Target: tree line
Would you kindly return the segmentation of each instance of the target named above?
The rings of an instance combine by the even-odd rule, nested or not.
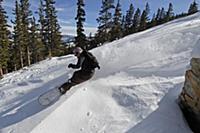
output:
[[[15,0],[15,7],[13,10],[14,19],[11,21],[13,25],[13,31],[9,30],[12,28],[8,24],[8,17],[2,5],[3,0],[0,0],[0,77],[9,72],[14,71],[38,62],[47,58],[51,58],[53,56],[59,56],[70,53],[70,48],[62,41],[61,28],[58,22],[57,12],[55,6],[55,0],[39,0],[39,6],[37,12],[38,18],[37,21],[34,14],[33,16],[33,11],[30,10],[30,4],[29,0]],[[142,12],[139,8],[135,9],[134,5],[130,3],[129,9],[127,10],[125,15],[123,15],[121,7],[120,0],[118,0],[116,6],[114,0],[102,0],[102,4],[97,21],[98,25],[98,29],[95,35],[86,36],[84,32],[84,25],[86,14],[84,7],[85,7],[84,0],[77,0],[77,14],[75,18],[76,22],[76,30],[77,34],[75,38],[75,46],[79,46],[85,49],[91,49],[95,47],[99,46],[107,42],[110,42],[121,38],[130,34],[145,30],[152,27],[172,20],[178,18],[198,12],[198,7],[196,1],[192,2],[189,8],[188,13],[184,13],[175,15],[173,11],[173,6],[170,2],[167,11],[163,8],[159,8],[156,14],[155,12],[150,20],[150,7],[147,2],[145,8]]]
[[[60,30],[60,26],[58,22],[57,16],[57,12],[55,6],[55,0],[40,0],[39,7],[37,13],[39,18],[37,21],[33,14],[33,13],[30,9],[30,5],[29,0],[15,0],[15,9],[13,9],[13,13],[15,17],[14,20],[11,20],[13,27],[13,31],[9,30],[10,26],[8,25],[6,13],[2,6],[3,0],[0,0],[0,58],[1,56],[0,65],[0,76],[6,73],[17,70],[43,60],[48,57],[57,56],[63,55],[64,51],[64,45],[61,38],[62,38]]]
[[[168,8],[166,11],[164,7],[158,8],[156,13],[153,13],[152,17],[150,19],[150,6],[148,2],[146,4],[144,8],[144,10],[138,9],[140,8],[135,8],[133,4],[131,4],[126,12],[123,16],[121,7],[120,0],[117,0],[117,3],[115,7],[114,2],[114,0],[102,0],[102,4],[101,9],[99,13],[99,17],[97,19],[98,24],[99,24],[97,32],[93,38],[92,37],[89,47],[95,47],[104,44],[104,43],[119,39],[125,36],[138,32],[143,31],[149,28],[165,23],[178,18],[193,14],[197,12],[198,12],[198,5],[196,1],[194,0],[190,5],[187,13],[183,13],[175,15],[172,2],[171,4],[170,2]]]

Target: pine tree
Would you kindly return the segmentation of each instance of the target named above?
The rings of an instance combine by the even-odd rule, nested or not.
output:
[[[191,2],[188,12],[189,16],[190,15],[195,13],[198,12],[198,5],[195,0],[194,0],[192,4]]]
[[[169,7],[167,12],[166,15],[166,21],[165,19],[166,22],[171,20],[171,18],[172,20],[174,15],[173,11],[173,7],[172,3],[169,3]]]
[[[149,20],[149,17],[148,16],[150,12],[149,4],[147,2],[146,4],[145,11],[144,9],[141,16],[140,27],[140,31],[145,30],[147,28],[147,24]]]
[[[147,20],[149,21],[150,8],[149,3],[147,1],[145,8],[145,9],[147,16]]]
[[[3,0],[0,0],[0,60],[1,58],[0,63],[0,78],[2,78],[4,73],[7,73],[8,69],[7,66],[8,68],[9,54],[10,41],[9,39],[10,33],[8,29],[7,18],[6,13],[2,6],[2,4]]]
[[[21,17],[22,21],[21,19],[22,31],[22,39],[21,37],[22,41],[22,46],[25,46],[25,50],[26,56],[25,60],[26,65],[30,66],[31,62],[30,53],[31,52],[30,49],[30,43],[31,45],[30,38],[30,24],[32,13],[30,9],[29,10],[30,6],[29,0],[20,0],[20,8]]]
[[[31,23],[30,33],[31,33],[30,35],[31,43],[30,47],[31,51],[31,62],[34,63],[35,63],[43,59],[44,57],[43,53],[44,49],[44,46],[42,42],[42,39],[39,32],[39,27],[37,23],[36,25],[36,21],[35,17],[33,17]]]
[[[125,15],[122,16],[121,24],[122,32],[122,36],[124,37],[125,36],[124,32],[125,34]]]
[[[133,21],[132,30],[133,32],[137,32],[139,30],[140,22],[141,12],[139,8],[138,7],[134,15]]]
[[[131,34],[131,29],[133,21],[134,9],[133,4],[131,3],[128,10],[127,11],[125,19],[125,31],[124,35],[128,35]]]
[[[83,48],[86,48],[87,43],[86,40],[86,35],[84,33],[83,22],[85,22],[85,14],[84,7],[85,5],[83,0],[78,0],[77,5],[77,15],[75,19],[77,22],[76,21],[77,27],[77,37],[76,35],[75,41],[76,45]]]
[[[140,26],[140,31],[142,31],[146,29],[147,22],[146,19],[146,13],[145,9],[142,13],[141,17]]]
[[[15,65],[13,67],[14,70],[20,69],[18,68],[23,68],[24,66],[25,47],[24,45],[23,47],[23,42],[21,41],[23,41],[22,37],[23,39],[22,22],[22,18],[20,6],[17,0],[16,0],[15,5],[15,10],[14,8],[13,13],[15,16],[15,20],[13,21],[11,21],[14,25],[13,38],[12,53],[13,63],[11,64]]]
[[[55,8],[55,1],[53,0],[44,0],[45,2],[44,6],[45,16],[45,21],[44,19],[45,25],[44,29],[45,37],[45,46],[47,50],[48,54],[47,52],[48,57],[57,56],[63,54],[62,45],[63,44],[61,38],[62,38],[60,30],[60,26],[57,19],[57,12]]]
[[[44,5],[43,0],[40,0],[39,9],[38,7],[38,12],[37,12],[39,16],[39,21],[38,19],[39,25],[39,32],[43,45],[47,46],[46,42],[47,38],[47,35],[45,31],[45,26],[47,25],[45,21],[45,14],[44,7],[45,9]],[[47,51],[46,53],[48,53]]]
[[[114,4],[114,0],[102,0],[102,4],[101,9],[99,13],[100,16],[97,19],[98,24],[99,24],[97,33],[95,37],[98,43],[103,43],[107,41],[109,41],[110,36],[109,33],[112,27],[112,9],[114,9],[115,8],[113,4]]]
[[[160,23],[164,23],[164,20],[166,16],[166,13],[164,7],[162,7],[159,18],[160,18]]]
[[[158,8],[155,20],[157,25],[158,23],[159,25],[159,22],[161,18],[160,19],[161,14],[160,16],[161,12],[161,10],[162,9]]]
[[[156,26],[157,22],[156,21],[156,14],[154,13],[151,20],[150,25],[150,27],[152,27]]]
[[[165,12],[164,8],[160,9],[161,8],[158,8],[155,20],[156,21],[156,25],[162,24],[166,15],[165,16]]]
[[[113,21],[113,25],[111,31],[111,41],[116,40],[114,39],[118,39],[122,37],[122,29],[121,25],[122,17],[121,9],[120,0],[118,0],[116,7],[115,6],[115,11]]]

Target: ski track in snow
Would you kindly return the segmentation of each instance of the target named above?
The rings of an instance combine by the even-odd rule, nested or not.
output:
[[[67,69],[67,65],[72,62],[76,63],[76,59],[71,55],[60,57],[55,57],[50,60],[45,60],[22,70],[5,75],[5,78],[0,81],[0,132],[3,133],[62,133],[145,133],[192,133],[188,127],[176,102],[176,100],[183,86],[185,70],[188,68],[192,53],[199,43],[200,31],[200,26],[199,13],[194,15],[176,20],[136,34],[130,35],[124,38],[102,46],[91,51],[95,54],[101,65],[101,70],[96,72],[95,76],[89,81],[81,84],[72,88],[66,95],[61,97],[57,102],[47,107],[39,105],[37,99],[39,95],[48,90],[56,87],[67,81],[68,78],[72,76],[73,70]]]

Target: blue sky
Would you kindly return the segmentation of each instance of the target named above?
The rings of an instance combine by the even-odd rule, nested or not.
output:
[[[192,4],[193,0],[120,0],[122,8],[123,14],[125,14],[130,4],[133,3],[133,4],[135,8],[140,8],[142,11],[144,8],[147,1],[150,5],[151,13],[152,14],[157,11],[158,7],[164,7],[166,11],[170,2],[173,4],[175,13],[187,12],[188,9],[191,2]],[[58,12],[58,16],[59,22],[61,26],[63,34],[67,34],[74,35],[76,34],[75,30],[75,24],[76,24],[74,19],[76,15],[76,0],[56,0],[56,8]],[[86,18],[86,22],[84,23],[85,29],[85,33],[88,34],[91,32],[93,33],[96,31],[96,27],[98,26],[96,19],[98,16],[99,11],[101,8],[101,1],[103,0],[84,0],[85,4]],[[4,0],[3,5],[8,14],[9,20],[13,19],[12,11],[14,7],[15,0]],[[39,4],[39,0],[30,0],[31,6],[31,10],[36,12]],[[196,0],[197,3],[200,3],[200,0]],[[117,0],[114,1],[117,2]]]

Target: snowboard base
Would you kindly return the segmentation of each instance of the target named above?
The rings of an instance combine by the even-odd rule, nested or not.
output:
[[[39,104],[42,104],[40,105],[46,106],[51,104],[57,101],[60,97],[62,95],[58,89],[59,88],[55,88],[50,90],[46,92],[45,92],[39,96],[38,100]]]

